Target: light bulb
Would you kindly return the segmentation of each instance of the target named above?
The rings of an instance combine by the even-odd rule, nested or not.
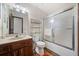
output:
[[[17,6],[15,7],[19,9],[21,7],[19,5],[15,5]]]
[[[23,9],[22,12],[22,13],[26,13]]]
[[[26,11],[26,9],[24,8],[21,10]]]
[[[50,20],[50,23],[53,23],[54,21],[54,19]]]
[[[16,11],[20,12],[20,9],[16,8]]]

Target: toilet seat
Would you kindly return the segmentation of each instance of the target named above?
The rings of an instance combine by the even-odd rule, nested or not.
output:
[[[36,46],[41,47],[45,47],[45,43],[41,41],[39,41],[35,43],[38,45]]]

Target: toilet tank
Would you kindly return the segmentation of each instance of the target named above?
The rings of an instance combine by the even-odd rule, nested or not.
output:
[[[36,36],[33,36],[33,41],[37,42],[38,40],[39,42],[40,38],[38,35],[34,35]]]

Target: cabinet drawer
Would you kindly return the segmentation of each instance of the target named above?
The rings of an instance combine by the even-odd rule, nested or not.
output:
[[[17,41],[19,42],[15,42],[11,44],[11,48],[12,50],[17,49],[24,47],[24,41]]]
[[[25,46],[32,46],[32,39],[29,39],[25,41]]]
[[[10,48],[10,46],[8,45],[0,45],[0,54],[3,54],[9,52]]]

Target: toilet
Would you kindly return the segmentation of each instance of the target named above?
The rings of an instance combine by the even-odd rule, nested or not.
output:
[[[44,51],[45,43],[39,40],[39,36],[37,36],[33,38],[33,40],[36,46],[35,45],[35,50],[37,54],[42,55],[44,55]]]

